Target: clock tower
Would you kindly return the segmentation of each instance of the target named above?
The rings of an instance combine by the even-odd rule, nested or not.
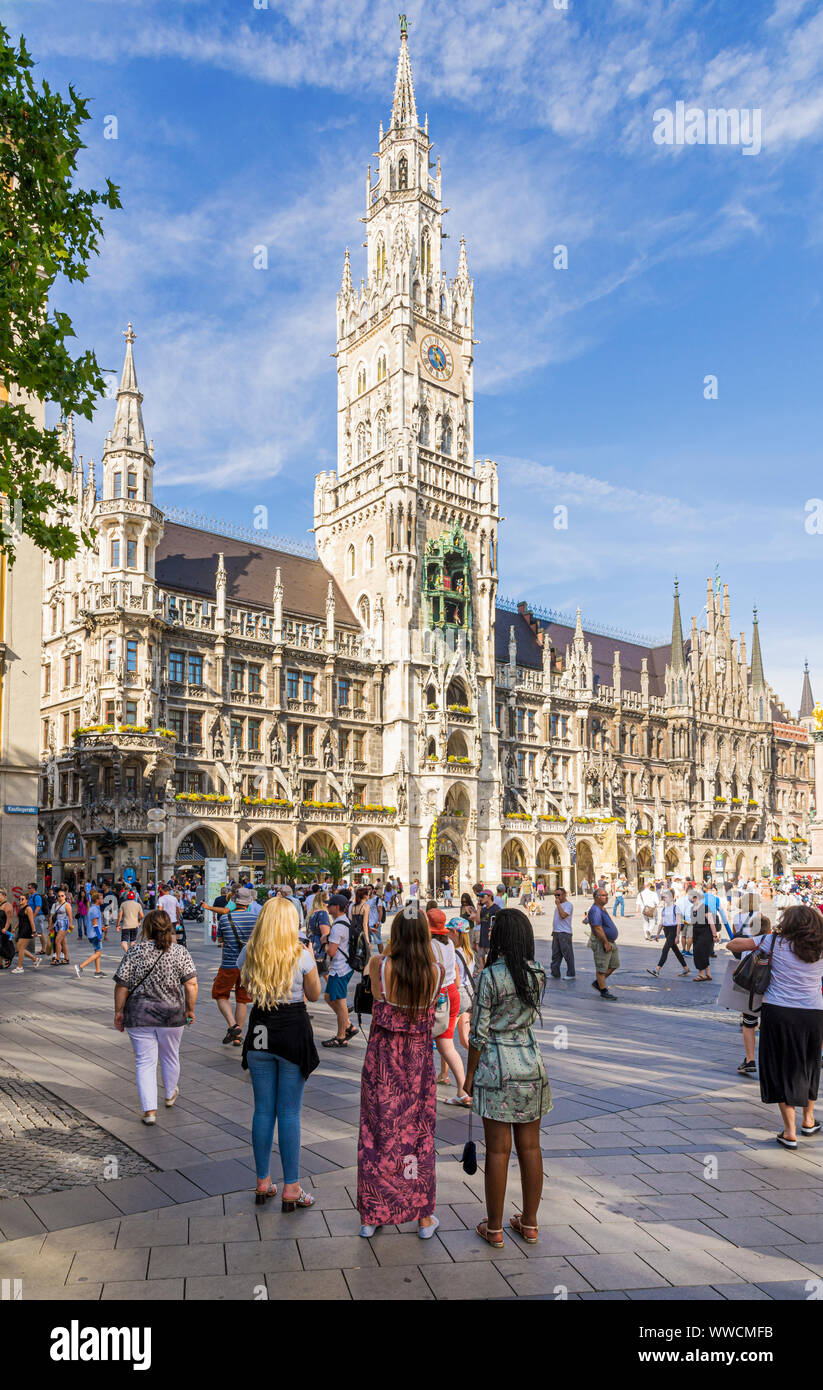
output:
[[[499,799],[486,780],[496,776],[496,730],[494,726],[494,604],[497,579],[498,494],[496,464],[474,455],[474,290],[462,237],[454,277],[448,279],[443,263],[443,215],[441,161],[432,162],[427,117],[419,123],[406,28],[403,21],[391,115],[365,179],[366,272],[356,288],[348,249],[337,299],[338,468],[315,479],[315,533],[319,558],[338,580],[383,670],[383,764],[387,778],[401,765],[411,773],[409,858],[398,866],[402,877],[426,874],[415,836],[426,838],[428,821],[443,808],[450,788],[449,770],[461,769],[462,815],[476,833],[478,806],[486,818]],[[458,847],[458,875],[479,873],[476,854]],[[450,728],[459,707],[462,729]]]

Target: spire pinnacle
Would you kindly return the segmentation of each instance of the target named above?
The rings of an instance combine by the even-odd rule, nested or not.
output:
[[[413,81],[408,46],[408,25],[405,15],[400,16],[401,40],[396,77],[390,128],[417,127],[418,123]]]
[[[808,661],[805,664],[801,700],[798,719],[802,720],[813,716],[815,702],[812,692],[810,681]]]
[[[679,587],[678,580],[675,576],[674,585],[674,599],[672,629],[671,658],[671,667],[673,671],[683,670],[685,666],[685,658],[679,597]]]
[[[469,280],[465,237],[461,235],[456,281],[467,284]]]
[[[350,254],[347,246],[345,253],[341,285],[341,294],[345,297],[350,296],[353,292],[353,287],[351,275]]]
[[[144,451],[148,449],[143,422],[141,408],[143,398],[138,388],[133,353],[133,345],[136,336],[130,321],[123,335],[126,341],[126,351],[120,384],[117,394],[117,404],[111,442],[113,446],[125,446]]]
[[[765,682],[759,634],[759,629],[756,604],[753,609],[753,630],[751,664],[751,689],[765,689]]]

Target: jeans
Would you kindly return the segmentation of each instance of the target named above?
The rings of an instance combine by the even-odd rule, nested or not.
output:
[[[305,1082],[299,1066],[270,1053],[248,1049],[247,1058],[254,1094],[255,1103],[252,1127],[252,1139],[257,1179],[262,1180],[269,1176],[275,1127],[277,1122],[279,1147],[284,1183],[298,1182],[301,1138],[300,1124],[302,1101]]]
[[[553,932],[552,940],[551,974],[556,978],[560,978],[560,963],[562,958],[566,965],[566,978],[575,978],[575,965],[573,949],[572,936],[571,932]]]
[[[179,1051],[184,1027],[140,1027],[127,1029],[135,1052],[137,1089],[143,1111],[156,1111],[158,1101],[157,1076],[157,1063],[159,1058],[165,1094],[167,1098],[172,1094],[178,1083],[180,1071]]]
[[[615,915],[625,916],[625,901],[622,893],[616,893],[614,900],[614,906],[613,908]]]

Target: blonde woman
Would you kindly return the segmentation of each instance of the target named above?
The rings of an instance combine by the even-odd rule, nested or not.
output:
[[[304,1192],[299,1182],[300,1124],[303,1092],[307,1078],[319,1063],[305,1000],[315,1002],[320,998],[321,985],[313,953],[299,939],[299,916],[291,900],[278,895],[264,904],[249,940],[238,958],[242,984],[253,1003],[243,1047],[242,1066],[250,1072],[254,1094],[252,1140],[257,1179],[255,1202],[261,1206],[277,1192],[269,1171],[276,1124],[283,1173],[282,1212],[292,1212],[312,1206],[315,1198]]]

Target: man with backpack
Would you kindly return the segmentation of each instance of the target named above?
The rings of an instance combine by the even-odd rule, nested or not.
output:
[[[241,972],[237,965],[238,956],[252,934],[258,915],[252,908],[248,891],[237,889],[237,903],[232,896],[223,906],[217,899],[210,909],[218,915],[217,939],[222,946],[221,964],[212,986],[212,996],[227,1024],[227,1031],[222,1043],[242,1047],[242,1032],[250,997],[241,984]],[[230,1002],[234,992],[234,1009]]]
[[[363,929],[361,916],[353,926],[348,916],[348,900],[341,894],[332,894],[329,899],[327,909],[332,924],[326,942],[325,949],[330,961],[325,997],[337,1020],[337,1033],[334,1038],[325,1040],[322,1045],[331,1048],[345,1047],[358,1030],[350,1021],[347,1004],[348,985],[356,970],[363,970],[369,958],[369,944]]]

